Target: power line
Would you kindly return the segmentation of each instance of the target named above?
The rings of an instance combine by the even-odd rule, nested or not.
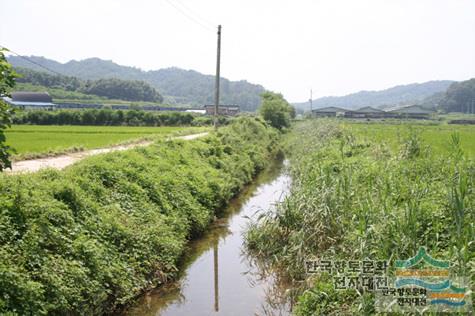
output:
[[[215,24],[204,18],[196,11],[187,6],[182,2],[179,0],[174,0],[176,4],[177,3],[180,4],[183,8],[194,14],[195,16],[214,30],[215,28]]]
[[[191,15],[175,4],[170,0],[164,0],[173,7],[179,12],[190,20],[199,25],[205,29],[212,32],[216,31],[211,27],[205,24],[206,23],[204,19],[203,18],[203,22],[201,22],[196,18],[195,18]],[[183,3],[182,6],[184,7]],[[188,10],[192,11],[189,9],[188,9]]]
[[[64,75],[47,67],[36,62],[32,60],[25,56],[19,54],[9,49],[2,45],[0,45],[0,47],[4,48],[5,49],[9,52],[12,53],[20,58],[33,64],[37,66],[53,73],[60,76],[64,76]]]

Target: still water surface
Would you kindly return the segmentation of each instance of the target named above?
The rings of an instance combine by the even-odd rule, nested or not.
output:
[[[183,273],[177,281],[149,293],[140,298],[136,305],[127,312],[128,315],[158,315],[162,316],[205,315],[289,315],[290,307],[286,300],[277,299],[276,288],[273,276],[265,276],[255,267],[251,263],[243,251],[243,234],[250,217],[255,218],[257,212],[270,209],[278,201],[283,199],[289,190],[290,178],[284,171],[284,165],[282,161],[277,161],[261,173],[253,183],[244,189],[242,193],[230,202],[222,217],[216,221],[205,235],[192,243],[182,267]]]

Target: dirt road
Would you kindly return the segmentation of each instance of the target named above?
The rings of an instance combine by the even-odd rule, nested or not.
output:
[[[35,172],[44,168],[51,168],[62,169],[77,162],[82,159],[89,156],[116,151],[121,151],[134,148],[147,146],[153,143],[153,141],[142,141],[142,142],[125,145],[112,146],[112,147],[96,149],[66,154],[54,157],[50,157],[35,159],[20,161],[12,163],[12,169],[5,170],[6,173],[12,174],[28,172]],[[203,133],[194,134],[174,137],[168,139],[177,139],[190,140],[205,136],[209,133],[207,131]]]

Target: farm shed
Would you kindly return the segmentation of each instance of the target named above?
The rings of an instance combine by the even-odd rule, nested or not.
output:
[[[345,118],[383,118],[392,117],[395,115],[388,112],[383,111],[383,110],[368,106],[355,110],[348,111],[344,113]]]
[[[218,113],[219,115],[223,115],[234,116],[238,114],[240,110],[239,106],[233,105],[220,105],[218,108]],[[213,105],[205,105],[204,108],[206,115],[214,115],[215,111],[215,106]]]
[[[435,111],[430,109],[422,108],[421,106],[417,105],[412,105],[404,107],[394,110],[387,112],[396,114],[399,118],[403,118],[422,119],[429,119],[431,115],[435,113]]]
[[[340,115],[344,115],[348,110],[342,108],[334,107],[323,107],[325,108],[321,108],[312,110],[312,116],[319,117],[335,117]]]
[[[10,97],[2,98],[9,104],[17,107],[26,108],[51,108],[55,106],[50,95],[46,92],[13,92]]]

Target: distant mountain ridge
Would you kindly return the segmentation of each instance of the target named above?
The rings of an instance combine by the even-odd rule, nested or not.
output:
[[[93,80],[107,78],[115,78],[127,80],[140,80],[149,83],[163,95],[166,103],[175,104],[188,104],[198,106],[205,104],[212,104],[214,100],[214,76],[202,74],[193,70],[186,70],[174,67],[156,70],[146,71],[133,67],[119,65],[110,60],[105,60],[95,57],[79,61],[73,60],[63,63],[43,57],[35,56],[30,56],[29,59],[39,64],[64,75]],[[241,111],[255,111],[260,104],[260,96],[265,90],[263,86],[250,83],[244,80],[238,81],[231,81],[221,77],[221,104],[235,104],[241,106]],[[8,61],[15,67],[21,67],[41,71],[46,71],[41,67],[33,64],[17,56],[9,56]]]
[[[348,109],[355,109],[367,106],[377,107],[382,109],[404,104],[407,105],[418,104],[429,107],[435,106],[434,102],[439,98],[431,98],[437,94],[443,94],[454,81],[445,80],[439,81],[430,81],[422,83],[416,83],[404,85],[400,85],[380,91],[362,91],[338,97],[334,96],[320,98],[313,101],[313,108],[320,108],[330,106],[347,108]],[[293,103],[299,110],[309,110],[310,107],[309,102]]]

